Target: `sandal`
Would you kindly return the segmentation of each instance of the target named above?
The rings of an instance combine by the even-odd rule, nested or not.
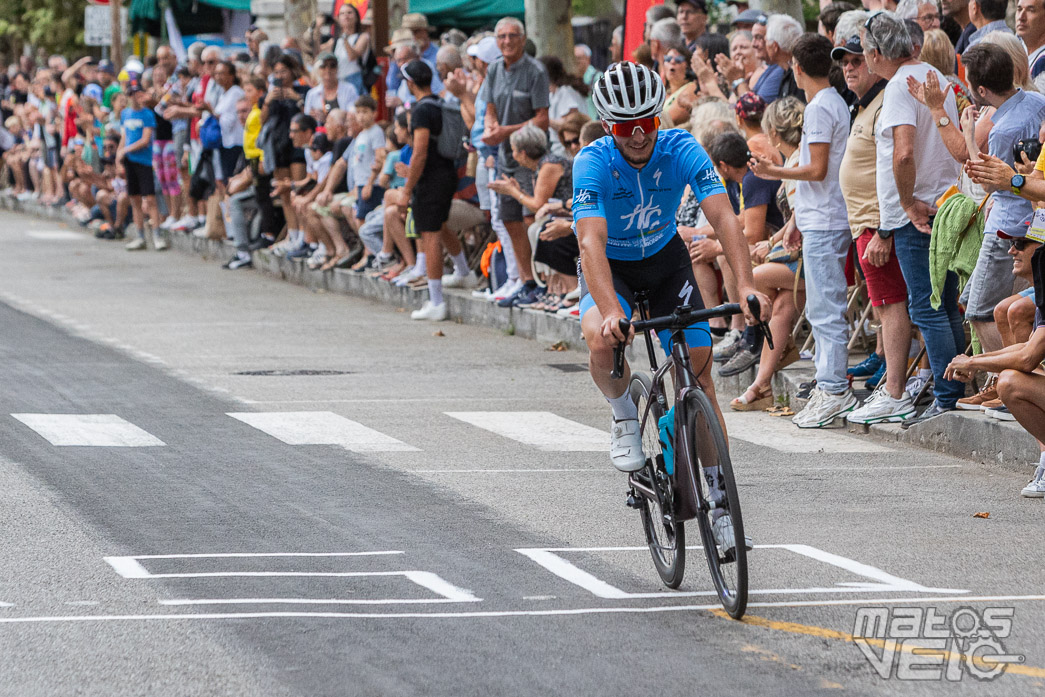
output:
[[[334,269],[345,257],[337,257],[335,256],[326,261],[323,265],[319,267],[319,270],[324,272],[330,270]]]
[[[736,411],[760,411],[773,405],[773,394],[771,388],[765,390],[751,386],[746,390],[744,394],[731,401],[730,406],[731,410]],[[753,395],[749,400],[749,395]]]

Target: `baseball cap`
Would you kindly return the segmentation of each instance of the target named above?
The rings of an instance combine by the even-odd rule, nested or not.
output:
[[[760,10],[754,9],[747,9],[739,14],[736,18],[732,20],[731,24],[735,26],[739,24],[755,24],[766,18],[766,14]]]
[[[1002,239],[1021,239],[1025,238],[1038,243],[1045,244],[1045,213],[1041,216],[1042,220],[1035,226],[1035,213],[1029,214],[1019,223],[1006,230],[997,230],[998,237]]]
[[[127,85],[125,91],[128,96],[144,91],[139,82],[132,82]]]
[[[677,0],[676,7],[680,6],[683,4],[688,4],[694,7],[697,11],[702,12],[706,14],[707,10],[706,4],[704,0]]]
[[[497,45],[496,39],[490,35],[482,39],[468,48],[467,55],[477,58],[487,64],[493,63],[497,58],[501,57],[501,52]]]
[[[103,101],[103,91],[99,84],[91,83],[84,87],[82,96],[91,98],[98,102]]]
[[[847,40],[845,44],[833,48],[831,52],[831,59],[839,62],[845,54],[859,55],[863,55],[863,48],[859,36],[852,36]]]
[[[97,67],[100,72],[104,72],[111,75],[116,75],[117,71],[114,65],[109,59],[104,59],[99,62]]]
[[[432,69],[423,61],[415,58],[402,68],[401,72],[406,79],[412,82],[426,82],[431,85],[432,75]]]

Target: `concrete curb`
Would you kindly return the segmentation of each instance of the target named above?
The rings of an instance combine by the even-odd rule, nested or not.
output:
[[[1034,439],[1015,422],[1004,422],[989,418],[978,412],[953,412],[903,431],[897,423],[869,427],[850,426],[836,419],[836,428],[846,428],[855,433],[867,433],[881,440],[916,446],[1030,476],[1039,457],[1039,450]],[[571,349],[584,351],[579,322],[538,311],[500,308],[489,302],[471,297],[470,292],[449,290],[445,293],[451,317],[467,324],[489,327],[520,337],[550,343],[564,342]],[[335,270],[321,273],[309,270],[304,263],[287,260],[262,250],[253,254],[254,268],[264,274],[312,289],[364,297],[408,309],[420,308],[426,294],[401,288],[344,270]],[[774,375],[773,386],[775,397],[797,411],[805,402],[796,398],[800,384],[812,379],[815,370],[808,361],[801,361]],[[169,237],[173,248],[181,252],[223,263],[235,255],[234,248],[224,241],[195,238],[189,235],[175,234]],[[65,223],[73,227],[80,227],[64,207],[43,206],[33,201],[20,201],[8,196],[0,196],[0,208]],[[727,401],[741,394],[754,379],[755,368],[735,376],[724,378],[714,375],[719,398]]]

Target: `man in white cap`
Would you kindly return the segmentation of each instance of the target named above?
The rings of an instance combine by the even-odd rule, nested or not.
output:
[[[417,45],[420,58],[425,61],[434,72],[436,55],[438,48],[431,41],[430,32],[433,28],[428,23],[426,16],[421,13],[408,13],[403,16],[401,23],[401,29],[410,30]],[[389,67],[389,71],[386,77],[386,85],[390,94],[398,90],[402,79],[400,66],[393,62]]]

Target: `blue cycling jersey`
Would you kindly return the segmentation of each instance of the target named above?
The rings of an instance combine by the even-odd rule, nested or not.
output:
[[[690,186],[699,203],[709,196],[726,191],[707,153],[691,134],[681,129],[660,130],[650,161],[639,171],[625,161],[611,137],[603,137],[583,148],[573,163],[574,196],[572,208],[575,222],[588,217],[601,217],[607,220],[608,235],[606,251],[607,258],[626,261],[638,260],[651,256],[663,248],[677,233],[675,219],[686,185]]]

